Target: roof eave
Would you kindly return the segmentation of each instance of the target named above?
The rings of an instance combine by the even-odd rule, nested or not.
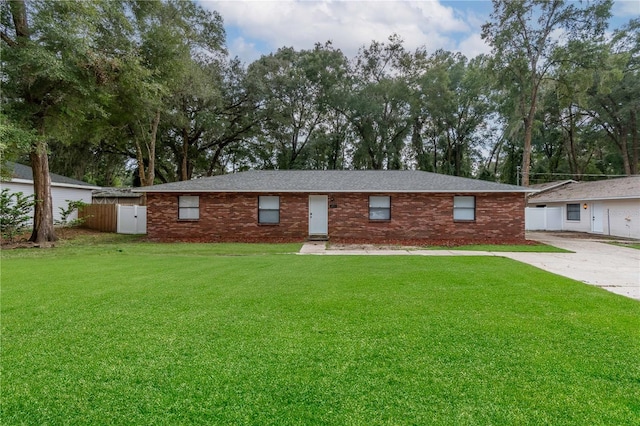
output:
[[[440,190],[401,190],[379,189],[345,190],[323,189],[300,189],[294,190],[272,189],[267,190],[251,189],[234,190],[230,189],[182,189],[160,190],[155,190],[133,189],[132,192],[139,193],[534,193],[539,191],[530,189],[508,190],[476,190],[462,189]]]
[[[98,186],[81,185],[65,183],[55,182],[52,181],[51,184],[52,187],[62,187],[79,189],[94,190],[98,190],[102,188]],[[9,182],[12,183],[16,183],[33,185],[34,181],[32,180],[16,178],[12,178]]]
[[[620,196],[600,197],[578,198],[572,198],[550,199],[529,199],[528,203],[561,203],[572,202],[595,201],[599,201],[622,200],[627,200],[640,199],[640,195],[633,195],[629,196]]]

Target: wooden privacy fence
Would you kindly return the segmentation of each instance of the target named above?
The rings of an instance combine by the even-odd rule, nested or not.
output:
[[[82,207],[79,211],[78,215],[79,219],[84,219],[83,227],[104,232],[117,232],[117,209],[118,205],[114,204],[90,204]]]

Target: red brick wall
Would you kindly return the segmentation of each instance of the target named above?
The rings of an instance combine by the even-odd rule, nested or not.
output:
[[[520,242],[524,240],[524,193],[433,194],[389,194],[329,193],[330,203],[337,207],[329,208],[329,239],[334,242],[409,243],[483,242]],[[304,241],[308,235],[308,194],[207,193],[182,195],[200,195],[200,219],[196,221],[178,221],[178,194],[147,193],[147,223],[148,237],[153,240],[164,241],[199,241],[204,242],[227,241]],[[280,223],[276,225],[258,225],[258,195],[280,195]],[[472,222],[453,222],[453,195],[476,195],[476,220]],[[368,214],[368,195],[391,195],[391,221],[369,221]]]

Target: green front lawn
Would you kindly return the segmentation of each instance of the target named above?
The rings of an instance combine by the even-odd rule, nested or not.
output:
[[[3,424],[324,424],[347,425],[403,424],[555,424],[638,424],[640,420],[640,303],[512,261],[498,257],[338,256],[305,256],[270,253],[262,246],[154,244],[121,241],[110,245],[4,252],[1,260],[1,418]],[[280,253],[296,251],[287,246],[275,246]]]

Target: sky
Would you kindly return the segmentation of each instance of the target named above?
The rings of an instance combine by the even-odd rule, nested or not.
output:
[[[247,64],[284,46],[293,47],[298,50],[313,48],[316,43],[329,41],[349,57],[355,56],[359,48],[374,40],[384,42],[393,34],[398,34],[404,41],[405,48],[411,50],[424,45],[429,53],[439,49],[461,52],[468,57],[491,52],[480,36],[482,24],[487,21],[492,10],[491,0],[424,0],[416,1],[394,0],[374,0],[362,1],[340,0],[199,0],[203,7],[217,11],[223,17],[226,33],[227,49],[231,57],[238,57]],[[615,0],[609,28],[617,28],[634,18],[640,17],[640,0]]]

